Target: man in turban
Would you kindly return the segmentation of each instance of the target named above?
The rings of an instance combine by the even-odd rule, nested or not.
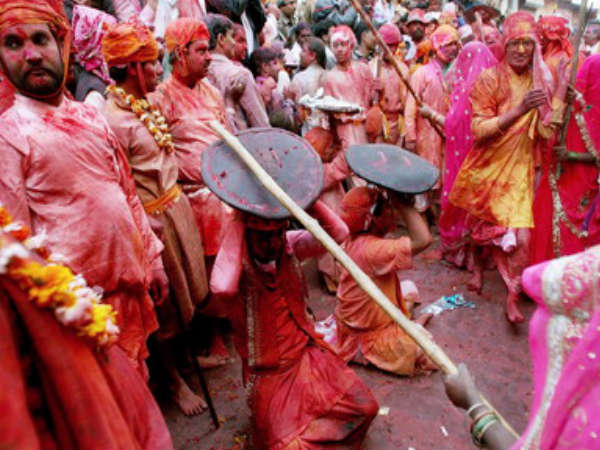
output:
[[[46,233],[50,250],[59,256],[74,270],[83,274],[90,283],[103,288],[107,300],[118,311],[121,334],[119,344],[137,367],[145,374],[146,339],[158,326],[149,289],[158,303],[165,297],[168,285],[160,255],[163,246],[151,230],[136,192],[126,159],[116,138],[103,117],[95,108],[71,101],[63,94],[70,41],[70,31],[65,18],[50,7],[48,1],[19,2],[15,0],[2,2],[0,9],[0,63],[3,71],[16,89],[12,105],[0,118],[0,168],[3,175],[0,181],[0,199],[13,213],[16,218],[29,226],[36,233]]]
[[[404,83],[396,71],[391,61],[385,55],[382,62],[379,56],[370,62],[370,66],[375,77],[380,79],[383,88],[379,100],[379,105],[385,118],[381,127],[382,133],[378,133],[375,141],[388,143],[396,145],[401,145],[404,125],[404,119],[403,115],[407,96],[407,89]],[[402,34],[395,24],[389,23],[380,27],[379,32],[393,54],[397,55],[399,45],[403,42]],[[400,57],[395,57],[402,70],[405,79],[409,79],[409,70]],[[369,125],[367,122],[367,132],[369,132]]]
[[[212,121],[218,121],[231,131],[222,95],[219,91],[204,79],[207,75],[212,58],[209,49],[210,34],[206,25],[202,21],[190,18],[183,18],[174,21],[168,26],[165,35],[165,43],[173,68],[172,74],[158,86],[156,90],[148,95],[149,101],[161,111],[165,119],[172,137],[179,168],[178,180],[184,190],[188,195],[202,238],[207,265],[209,271],[220,244],[221,233],[233,211],[206,188],[201,172],[203,151],[211,144],[222,139],[208,124]],[[221,364],[226,361],[227,351],[221,346],[220,355],[207,361],[202,360],[203,365]],[[219,316],[225,315],[223,311],[210,311]]]
[[[443,171],[444,151],[444,144],[443,139],[427,117],[433,116],[432,112],[436,112],[441,115],[445,115],[449,108],[449,88],[444,78],[450,65],[456,57],[460,48],[459,36],[457,30],[450,25],[440,25],[431,36],[435,57],[427,64],[418,68],[412,75],[410,81],[412,88],[416,94],[428,108],[423,111],[418,111],[416,100],[412,95],[407,97],[405,112],[405,122],[406,126],[405,147],[427,160],[439,169]],[[432,199],[437,204],[441,185],[439,181],[428,201],[424,195],[417,198],[418,209],[425,210]],[[437,128],[443,130],[442,126]]]
[[[1,380],[4,387],[0,400],[2,415],[1,446],[13,448],[166,448],[172,445],[162,417],[140,373],[144,373],[147,335],[156,329],[156,319],[148,289],[154,291],[159,302],[167,286],[160,256],[162,246],[147,223],[122,151],[104,118],[96,109],[70,100],[63,92],[70,41],[70,31],[60,2],[43,0],[6,0],[0,3],[0,69],[15,89],[2,91],[13,98],[3,102],[0,125],[0,201],[20,225],[46,237],[46,246],[54,258],[85,277],[89,285],[102,288],[104,300],[116,309],[120,335],[117,344],[107,352],[96,353],[85,341],[58,324],[52,316],[36,308],[23,291],[3,278],[0,289],[2,300],[2,376],[9,376],[12,386]],[[26,397],[26,390],[34,384],[28,376],[33,373],[38,379],[38,390]],[[18,362],[18,351],[23,351],[24,358]],[[13,309],[20,309],[17,320]]]
[[[389,299],[397,307],[409,318],[412,314],[412,307],[408,292],[409,285],[415,291],[413,282],[399,282],[397,271],[411,269],[413,256],[426,249],[433,241],[425,219],[413,208],[392,197],[397,195],[392,191],[369,186],[359,186],[350,190],[343,199],[341,216],[350,230],[350,235],[341,246],[345,251],[376,284]],[[366,364],[372,364],[382,370],[401,375],[413,376],[436,368],[415,343],[389,315],[383,311],[357,283],[347,270],[343,269],[340,278],[335,313],[324,322],[330,326],[324,328],[336,331],[326,334],[326,340],[343,360]],[[395,213],[401,216],[408,230],[409,236],[397,238],[384,238],[396,226]],[[421,324],[425,323],[431,316],[425,315],[416,320]]]
[[[103,112],[125,151],[130,163],[139,196],[152,223],[157,223],[157,232],[165,247],[162,257],[171,288],[170,295],[160,304],[156,306],[160,327],[156,334],[158,355],[169,383],[169,392],[185,415],[199,414],[205,406],[203,399],[193,393],[178,369],[178,362],[185,360],[185,349],[190,343],[181,341],[194,316],[197,307],[206,297],[208,290],[202,241],[189,201],[177,183],[179,172],[171,135],[159,109],[150,105],[146,99],[147,93],[154,91],[160,80],[162,69],[159,47],[150,30],[138,24],[119,24],[110,29],[102,41],[102,52],[117,85],[110,87],[106,106]]]
[[[471,243],[474,247],[475,258],[474,275],[468,287],[480,291],[482,286],[483,254],[490,252],[507,287],[506,314],[511,323],[525,320],[516,305],[521,288],[520,278],[523,268],[528,265],[530,230],[533,226],[534,163],[535,147],[542,140],[551,138],[561,120],[568,80],[564,64],[559,70],[557,88],[553,89],[552,75],[543,61],[533,16],[525,12],[517,12],[509,16],[504,24],[504,43],[505,55],[499,64],[483,72],[475,83],[470,97],[473,110],[472,129],[474,136],[473,147],[466,157],[450,193],[450,202],[470,213]]]

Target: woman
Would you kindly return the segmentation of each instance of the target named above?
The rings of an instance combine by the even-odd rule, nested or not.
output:
[[[468,266],[468,249],[463,239],[467,232],[466,223],[467,212],[449,203],[448,197],[457,174],[473,142],[473,135],[471,129],[472,110],[469,98],[473,85],[482,71],[496,64],[497,60],[486,45],[477,41],[467,43],[459,54],[454,65],[449,74],[449,81],[452,87],[451,106],[444,122],[447,139],[445,151],[445,170],[443,176],[442,210],[439,221],[439,228],[444,258],[460,267]]]
[[[467,410],[474,422],[471,428],[476,442],[491,449],[509,448],[518,449],[600,449],[600,420],[597,412],[600,401],[600,307],[600,294],[598,287],[600,280],[600,245],[581,253],[529,267],[523,274],[523,285],[527,293],[539,305],[530,322],[530,342],[533,361],[534,396],[529,423],[524,433],[517,441],[481,401],[481,397],[466,367],[461,366],[458,374],[445,377],[446,391],[454,405]]]

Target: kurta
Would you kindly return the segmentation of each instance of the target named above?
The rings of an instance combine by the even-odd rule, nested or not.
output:
[[[505,61],[483,72],[474,86],[470,97],[473,110],[472,130],[474,135],[475,144],[467,156],[459,172],[450,195],[451,203],[466,210],[474,216],[496,225],[511,228],[531,228],[533,224],[532,206],[533,202],[534,155],[534,146],[538,137],[548,137],[553,133],[551,129],[542,125],[537,110],[532,110],[520,117],[504,133],[497,133],[499,117],[519,105],[528,91],[533,88],[533,79],[530,71],[520,75],[516,74]]]
[[[174,143],[179,167],[179,181],[187,193],[200,229],[206,256],[214,256],[218,251],[223,223],[231,210],[206,188],[202,178],[202,153],[209,145],[220,140],[220,136],[208,125],[210,121],[217,120],[231,130],[226,115],[224,103],[218,90],[202,79],[193,88],[189,88],[172,75],[161,83],[155,92],[148,95],[149,100],[161,110],[170,128]]]
[[[163,263],[169,280],[171,291],[169,297],[157,307],[160,326],[159,336],[167,338],[179,334],[192,320],[196,306],[201,303],[208,293],[208,286],[201,237],[194,221],[194,215],[186,195],[182,193],[176,200],[168,203],[168,208],[160,214],[152,214],[152,218],[160,223],[157,233],[161,238],[165,248],[162,254]],[[175,154],[169,154],[158,146],[154,138],[140,120],[124,103],[118,96],[110,93],[104,113],[108,122],[125,151],[131,167],[138,194],[143,204],[159,199],[177,185],[178,167]]]
[[[406,101],[405,113],[406,141],[416,141],[416,153],[443,171],[444,151],[444,142],[428,120],[419,115],[416,102],[413,96],[409,95]],[[418,68],[410,78],[410,84],[416,94],[424,103],[444,116],[449,110],[449,93],[447,89],[441,64],[435,59],[427,64]],[[442,181],[437,181],[436,188],[440,187]]]
[[[418,368],[417,360],[422,354],[421,350],[390,316],[370,298],[347,271],[343,268],[337,293],[337,302],[334,314],[337,332],[328,342],[345,361],[356,359],[360,362],[362,357],[380,369],[402,375],[414,375]],[[367,234],[359,234],[348,239],[342,246],[346,252],[375,283],[392,303],[400,309],[406,312],[402,297],[397,271],[412,268],[411,245],[410,238],[386,239]]]
[[[15,219],[30,227],[34,234],[46,234],[48,247],[54,255],[74,271],[83,275],[91,286],[100,286],[104,291],[105,300],[114,306],[118,313],[118,324],[121,329],[119,344],[136,364],[141,364],[147,356],[146,339],[158,326],[152,301],[147,293],[152,269],[162,269],[160,254],[163,246],[151,230],[136,191],[125,156],[115,136],[97,109],[64,98],[58,107],[17,94],[14,104],[0,116],[0,200],[12,213]]]
[[[315,62],[310,65],[305,69],[295,74],[292,80],[291,85],[292,91],[296,94],[298,99],[305,95],[314,96],[322,85],[322,81],[325,71],[319,64]],[[301,133],[304,136],[312,127],[319,126],[325,128],[329,127],[327,114],[317,109],[313,109],[306,111],[301,109],[303,122],[302,124]]]
[[[224,100],[228,118],[235,131],[242,131],[251,127],[270,127],[269,119],[257,86],[251,72],[243,66],[232,61],[224,55],[213,53],[207,77],[210,81],[220,92]],[[231,92],[231,87],[241,80],[245,86],[243,92],[239,98],[235,98]]]
[[[383,85],[383,89],[379,103],[381,109],[385,116],[386,123],[384,125],[389,131],[389,138],[385,139],[383,136],[379,136],[377,141],[397,145],[401,145],[401,139],[404,133],[404,113],[408,89],[392,65],[384,61],[381,62],[380,77]],[[409,80],[409,70],[399,57],[397,58],[403,73],[405,79]],[[370,62],[370,65],[375,77],[377,75],[377,63],[375,59]]]
[[[237,285],[241,296],[230,308],[236,346],[242,356],[246,377],[249,381],[249,400],[255,432],[255,447],[267,449],[324,449],[359,448],[369,425],[378,410],[377,403],[364,383],[326,345],[319,334],[315,332],[313,323],[306,311],[306,288],[297,258],[306,258],[320,255],[325,251],[318,241],[307,231],[287,231],[287,247],[273,274],[265,272],[244,251],[241,279]],[[316,205],[314,209],[326,230],[339,242],[347,236],[347,228],[340,218],[321,206]]]

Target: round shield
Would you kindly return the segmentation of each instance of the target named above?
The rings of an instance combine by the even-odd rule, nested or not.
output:
[[[296,135],[281,129],[271,128],[253,128],[236,134],[242,144],[282,189],[303,209],[310,207],[320,194],[323,181],[323,166],[319,156],[307,141]],[[207,148],[202,155],[202,176],[209,189],[225,202],[238,209],[268,219],[285,219],[291,216],[288,210],[264,187],[236,153],[223,141],[219,141]]]
[[[350,167],[356,174],[370,182],[401,193],[418,194],[430,190],[435,184],[439,176],[439,170],[434,166],[424,159],[413,153],[396,146],[387,144],[363,144],[350,146],[346,153],[346,159]]]

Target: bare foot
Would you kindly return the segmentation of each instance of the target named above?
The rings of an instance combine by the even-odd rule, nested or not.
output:
[[[219,367],[221,367],[227,364],[231,361],[229,355],[216,354],[212,354],[207,356],[197,356],[197,361],[201,368],[208,369]]]
[[[508,320],[512,323],[521,323],[525,321],[524,317],[519,310],[517,306],[518,295],[516,294],[509,293],[507,297],[506,304],[506,313]]]
[[[425,326],[430,320],[433,316],[433,314],[429,313],[428,314],[424,314],[415,319],[415,322],[423,326]]]
[[[178,377],[178,381],[176,383],[175,391],[173,394],[173,399],[184,414],[187,416],[200,415],[207,407],[207,405],[203,398],[195,394],[189,387],[181,377]]]
[[[468,290],[475,292],[478,294],[481,294],[483,283],[483,274],[481,270],[474,270],[473,274],[470,280],[468,281],[467,286]]]

